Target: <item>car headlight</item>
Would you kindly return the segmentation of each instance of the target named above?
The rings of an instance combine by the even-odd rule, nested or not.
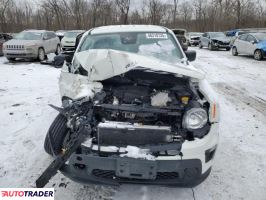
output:
[[[205,110],[201,108],[192,108],[187,111],[186,112],[183,118],[183,122],[182,123],[184,128],[191,130],[203,128],[206,124],[208,120],[208,116],[206,110]]]

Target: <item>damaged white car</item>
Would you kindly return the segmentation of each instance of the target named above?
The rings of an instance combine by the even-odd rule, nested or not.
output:
[[[43,187],[58,170],[71,179],[84,183],[105,184],[118,185],[122,183],[133,183],[187,186],[197,185],[203,181],[210,173],[218,141],[219,107],[214,93],[204,78],[204,74],[192,66],[189,62],[195,60],[196,52],[190,51],[184,53],[173,32],[166,28],[158,26],[142,25],[122,25],[101,27],[89,30],[82,37],[71,62],[67,58],[62,70],[60,80],[60,88],[63,108],[52,106],[60,112],[48,131],[45,142],[45,151],[56,158],[36,182],[37,187]]]

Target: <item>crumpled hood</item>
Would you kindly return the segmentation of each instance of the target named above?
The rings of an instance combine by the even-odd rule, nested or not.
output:
[[[178,76],[186,76],[198,79],[204,79],[205,75],[203,72],[193,67],[193,66],[180,63],[173,64],[164,62],[158,59],[137,54],[107,49],[99,49],[95,50],[91,50],[75,53],[75,59],[80,63],[82,67],[88,71],[89,81],[100,81],[119,75],[123,74],[131,70],[136,69],[142,69],[151,70],[157,72],[167,72],[175,74]]]
[[[210,39],[215,40],[223,42],[230,42],[230,39],[226,37],[214,37],[216,38],[212,38]]]
[[[4,43],[7,45],[26,45],[24,46],[30,45],[39,44],[39,41],[37,40],[23,40],[14,39],[10,40]]]

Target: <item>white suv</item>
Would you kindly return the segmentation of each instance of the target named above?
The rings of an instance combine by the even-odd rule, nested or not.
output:
[[[63,108],[56,108],[60,113],[53,122],[47,134],[45,142],[45,149],[48,154],[55,156],[56,160],[36,182],[37,186],[44,186],[57,169],[70,178],[77,181],[86,183],[107,184],[135,183],[183,186],[196,185],[202,182],[210,173],[218,143],[219,106],[213,91],[207,82],[204,73],[193,67],[189,61],[195,60],[196,51],[184,51],[172,31],[164,27],[147,25],[123,25],[99,27],[88,31],[84,34],[74,55],[72,63],[67,59],[62,69],[60,80],[60,90],[63,104]],[[46,176],[49,171],[50,176]]]
[[[4,55],[8,60],[13,61],[17,58],[30,58],[37,59],[41,61],[45,59],[47,54],[52,53],[59,54],[61,49],[59,39],[54,32],[50,31],[40,30],[28,30],[21,32],[17,35],[13,38],[15,39],[10,40],[3,45],[3,51]]]
[[[71,30],[73,31],[68,31],[64,33],[64,36],[61,41],[62,50],[65,51],[73,51],[75,49],[76,37],[80,34],[86,32],[83,30]]]

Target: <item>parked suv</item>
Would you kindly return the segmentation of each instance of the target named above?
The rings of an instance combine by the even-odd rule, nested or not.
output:
[[[254,59],[258,60],[262,60],[265,56],[266,58],[266,33],[247,33],[249,34],[244,34],[240,36],[234,41],[232,50],[232,54],[235,56],[239,55],[240,54],[250,55],[254,56]]]
[[[52,124],[47,134],[44,145],[46,153],[53,155],[55,159],[36,182],[37,187],[43,187],[59,168],[63,174],[76,181],[86,183],[119,185],[121,183],[133,183],[171,185],[179,186],[196,185],[203,181],[210,173],[218,141],[219,107],[214,93],[207,81],[203,72],[193,67],[189,62],[196,59],[196,51],[183,51],[173,32],[165,27],[146,25],[121,25],[95,28],[84,33],[74,55],[72,62],[67,58],[62,70],[59,82],[63,108],[51,106],[60,112]]]
[[[222,32],[206,32],[201,36],[199,44],[199,48],[207,47],[209,50],[222,49],[226,49],[228,52],[230,49],[230,38],[226,37],[226,35]]]
[[[65,51],[73,51],[75,47],[76,37],[80,34],[86,32],[83,30],[71,30],[73,31],[69,31],[64,34],[64,36],[61,41],[62,50]]]
[[[14,37],[15,38],[11,40],[5,43],[4,42],[3,49],[4,55],[8,60],[13,61],[17,58],[28,58],[37,59],[41,61],[45,59],[47,54],[52,53],[58,54],[59,53],[61,48],[59,39],[54,32],[50,31],[40,30],[27,30],[22,32],[21,32]]]

